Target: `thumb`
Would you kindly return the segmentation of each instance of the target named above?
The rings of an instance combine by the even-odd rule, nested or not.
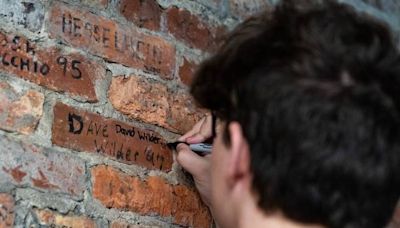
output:
[[[200,156],[192,151],[191,150],[188,145],[186,145],[182,143],[177,146],[177,150],[178,154],[177,155],[177,160],[178,162],[183,168],[194,176],[197,176],[203,173],[208,166],[208,159],[204,157]]]

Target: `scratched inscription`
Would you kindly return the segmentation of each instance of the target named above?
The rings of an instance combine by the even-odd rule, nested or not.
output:
[[[52,9],[50,19],[50,34],[55,37],[62,39],[71,44],[86,49],[95,54],[100,55],[113,61],[128,65],[132,67],[137,67],[147,72],[152,73],[159,74],[165,77],[170,77],[173,72],[173,68],[175,64],[174,59],[175,50],[173,45],[158,37],[144,34],[131,27],[124,27],[106,18],[102,17],[77,9],[71,10],[63,4],[57,2]]]
[[[77,54],[71,54],[65,55],[58,49],[54,47],[47,48],[46,50],[37,47],[36,43],[30,41],[24,37],[12,34],[5,34],[0,32],[0,70],[12,73],[18,76],[57,91],[63,91],[70,92],[77,95],[86,97],[90,100],[97,100],[93,84],[93,79],[99,70],[100,67],[91,62],[87,61],[81,56]]]
[[[82,111],[75,109],[61,103],[57,103],[54,109],[53,137],[52,138],[53,143],[60,146],[82,151],[92,152],[108,156],[114,159],[127,164],[137,164],[152,169],[159,169],[165,171],[170,171],[172,164],[172,151],[166,146],[166,142],[157,134],[151,131],[140,129],[119,121],[108,119],[95,114]]]

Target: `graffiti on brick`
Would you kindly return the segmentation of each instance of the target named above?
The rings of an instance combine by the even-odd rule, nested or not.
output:
[[[61,48],[55,45],[46,47],[36,45],[40,42],[34,40],[30,40],[25,37],[14,34],[5,34],[0,31],[0,70],[30,81],[56,91],[68,92],[74,95],[80,96],[92,101],[98,101],[94,87],[94,81],[105,74],[105,70],[102,65],[90,60],[76,52],[64,53]]]
[[[51,72],[51,68],[53,64],[42,61],[35,56],[36,52],[34,44],[28,40],[24,39],[17,35],[9,36],[3,35],[5,34],[0,34],[0,64],[4,67],[12,67],[16,70],[22,71],[26,71],[35,74],[39,76],[48,76]],[[74,79],[78,79],[82,77],[82,72],[79,68],[80,61],[64,56],[56,56],[56,62],[55,67],[59,67],[63,70],[64,76],[69,76]],[[69,71],[66,69],[72,69]]]
[[[165,141],[159,135],[154,132],[142,129],[114,120],[104,118],[95,114],[85,112],[70,108],[62,104],[57,104],[55,108],[55,123],[53,126],[53,142],[64,147],[96,153],[104,155],[127,164],[138,164],[152,169],[169,170],[172,164],[172,153],[167,147]]]
[[[159,36],[145,33],[136,27],[118,23],[113,20],[79,8],[73,7],[63,3],[55,2],[52,6],[49,16],[48,30],[51,38],[55,38],[72,46],[83,50],[112,62],[121,64],[139,69],[151,74],[155,74],[167,79],[172,79],[174,71],[176,50],[173,44]]]
[[[136,36],[128,35],[127,33],[103,26],[99,24],[95,24],[65,12],[62,16],[61,30],[63,34],[73,38],[82,38],[101,45],[104,48],[108,48],[128,55],[135,60],[142,61],[148,61],[158,65],[162,64],[162,56],[163,54],[161,48],[145,41]],[[160,69],[154,66],[145,65],[146,70],[156,73],[161,73]]]

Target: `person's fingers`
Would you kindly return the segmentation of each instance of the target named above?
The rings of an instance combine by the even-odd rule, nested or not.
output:
[[[198,132],[199,132],[203,124],[206,120],[206,116],[205,118],[203,118],[193,126],[193,128],[179,138],[178,141],[186,141],[187,138],[191,137],[197,133]]]
[[[186,139],[186,142],[190,144],[200,143],[206,141],[209,137],[210,139],[211,134],[208,134],[208,132],[199,132],[190,137]]]
[[[209,158],[200,156],[195,153],[186,145],[182,143],[177,146],[177,160],[178,162],[183,168],[194,176],[198,176],[202,174],[208,166]]]
[[[193,132],[192,130],[190,133],[191,134],[185,134],[185,136],[179,139],[185,140],[188,143],[192,143],[190,144],[196,143],[200,143],[205,141],[211,137],[212,135],[212,118],[209,114],[208,116],[202,119],[203,120],[198,123],[200,123],[199,128],[197,125]]]
[[[191,136],[186,139],[187,142],[192,144],[196,143],[200,143],[205,141],[211,137],[212,135],[212,118],[211,116],[207,116],[203,122],[198,132],[197,132]]]

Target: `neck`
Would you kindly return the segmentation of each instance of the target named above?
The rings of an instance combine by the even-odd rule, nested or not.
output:
[[[247,205],[242,205],[238,218],[238,228],[266,228],[264,227],[273,228],[324,228],[320,225],[304,224],[298,223],[285,217],[281,212],[277,212],[269,214],[264,213],[255,203],[254,201],[248,201]]]

